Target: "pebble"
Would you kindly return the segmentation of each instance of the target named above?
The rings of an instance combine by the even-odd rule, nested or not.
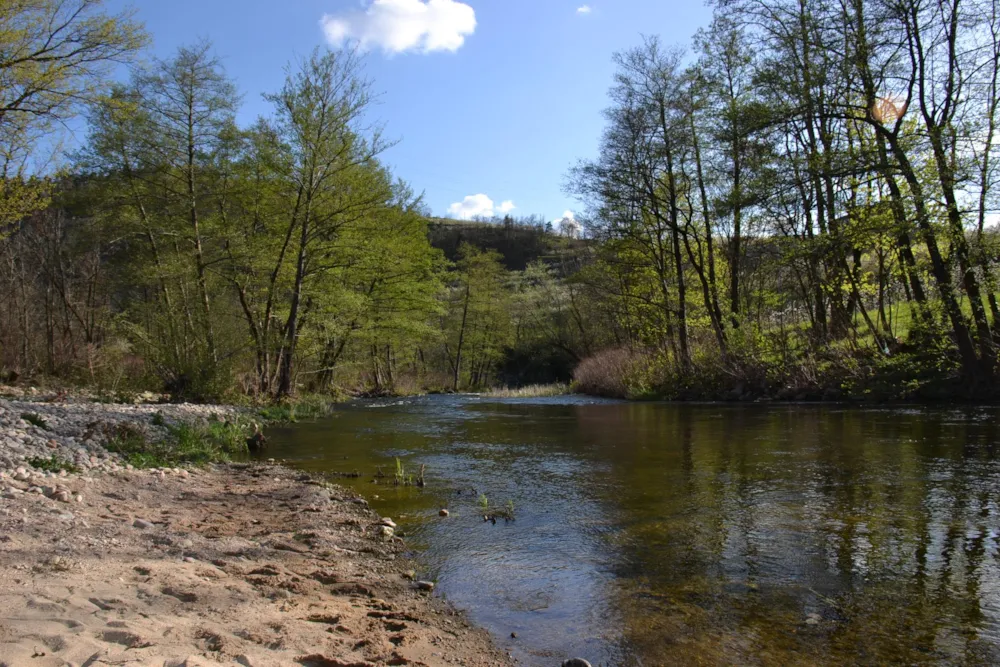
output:
[[[591,663],[583,659],[579,658],[574,658],[563,661],[562,667],[592,667]]]
[[[380,526],[380,535],[384,538],[389,539],[393,537],[394,533],[394,529],[388,526]]]
[[[425,591],[433,591],[435,587],[435,583],[428,581],[417,581],[416,584],[417,589]]]
[[[444,517],[448,517],[450,513],[449,510],[445,509],[440,509],[439,512],[439,516]]]
[[[139,529],[150,529],[154,527],[154,523],[144,519],[138,518],[133,521],[132,526]]]
[[[397,527],[397,523],[393,522],[391,518],[387,517],[383,517],[381,520],[381,525],[394,529]]]

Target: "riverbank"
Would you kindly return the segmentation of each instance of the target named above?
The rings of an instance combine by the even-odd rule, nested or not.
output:
[[[910,403],[947,404],[1000,404],[1000,385],[986,378],[973,383],[962,376],[958,363],[945,349],[929,345],[925,348],[904,347],[887,355],[871,349],[848,351],[832,349],[803,358],[768,358],[764,355],[733,355],[727,359],[710,356],[695,359],[687,369],[679,368],[655,351],[615,349],[603,351],[581,362],[574,374],[573,391],[587,395],[634,400],[661,400],[681,402],[838,402],[863,404]]]
[[[137,470],[118,453],[108,451],[96,424],[138,424],[154,435],[178,421],[234,418],[239,409],[221,406],[99,404],[0,400],[0,619],[0,665],[253,665],[495,665],[513,664],[489,638],[419,584],[403,554],[406,547],[360,497],[281,466],[246,463]],[[28,461],[63,463],[63,470],[33,468]]]

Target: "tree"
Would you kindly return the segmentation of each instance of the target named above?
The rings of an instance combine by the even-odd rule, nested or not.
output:
[[[37,150],[50,137],[54,126],[67,121],[99,92],[109,68],[115,64],[127,61],[148,42],[141,25],[133,20],[132,10],[110,15],[101,12],[102,0],[13,0],[0,3],[0,170],[0,231],[23,216],[46,205],[47,197],[43,185],[33,178],[45,164]]]
[[[610,123],[602,142],[600,158],[596,162],[583,164],[574,171],[572,188],[579,194],[592,198],[599,208],[594,220],[597,237],[627,239],[644,253],[650,266],[656,273],[661,307],[665,313],[667,343],[674,349],[674,357],[682,367],[688,367],[691,359],[688,329],[686,265],[683,258],[682,236],[686,233],[682,219],[682,207],[689,196],[689,181],[681,171],[690,147],[689,122],[683,73],[680,69],[680,51],[665,51],[656,39],[647,39],[643,46],[614,56],[618,71],[612,97],[614,105],[605,113]]]
[[[158,361],[161,375],[176,391],[189,391],[193,384],[204,385],[221,370],[220,361],[233,355],[231,347],[222,351],[218,338],[219,318],[215,306],[221,284],[211,276],[220,264],[227,239],[226,204],[234,184],[227,176],[234,146],[238,139],[234,117],[240,99],[207,42],[180,48],[173,58],[155,61],[149,68],[136,71],[128,84],[119,85],[92,107],[90,141],[78,157],[78,165],[93,176],[104,180],[104,218],[113,229],[128,234],[120,245],[132,251],[126,255],[144,284],[155,285],[156,297],[146,321],[151,326],[134,329],[145,350]]]
[[[500,255],[494,251],[483,251],[464,243],[460,249],[456,272],[451,286],[445,323],[445,349],[452,376],[452,389],[457,391],[463,383],[463,374],[467,375],[467,386],[478,387],[484,385],[512,340],[510,295],[504,283],[504,270],[500,263]]]

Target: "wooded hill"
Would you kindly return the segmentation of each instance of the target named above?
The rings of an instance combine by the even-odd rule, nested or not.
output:
[[[419,195],[392,175],[380,159],[388,144],[365,120],[373,90],[356,52],[320,50],[291,64],[285,85],[266,96],[271,111],[249,127],[236,124],[241,97],[207,42],[181,48],[171,57],[132,67],[126,80],[107,84],[109,68],[140,53],[148,40],[129,14],[107,15],[98,0],[44,0],[0,7],[0,83],[0,346],[0,369],[9,377],[92,385],[104,390],[165,389],[181,397],[282,399],[303,391],[362,393],[476,389],[574,378],[580,390],[617,396],[713,399],[995,399],[1000,321],[995,137],[1000,96],[1000,13],[988,2],[855,0],[835,6],[815,0],[727,0],[716,3],[713,24],[696,35],[690,54],[653,38],[617,55],[599,154],[570,170],[567,189],[585,203],[583,240],[555,234],[538,218],[464,222],[431,218]],[[77,116],[87,119],[87,138],[59,172],[40,172],[53,129]]]

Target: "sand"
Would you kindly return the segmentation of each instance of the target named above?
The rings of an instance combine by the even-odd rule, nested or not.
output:
[[[59,478],[69,503],[37,493],[18,493],[14,479],[0,501],[0,666],[23,667],[122,665],[360,666],[375,665],[511,665],[514,661],[494,646],[489,635],[411,580],[413,566],[402,557],[405,546],[362,500],[343,488],[324,485],[296,471],[269,465],[228,465],[188,471],[125,471]]]

